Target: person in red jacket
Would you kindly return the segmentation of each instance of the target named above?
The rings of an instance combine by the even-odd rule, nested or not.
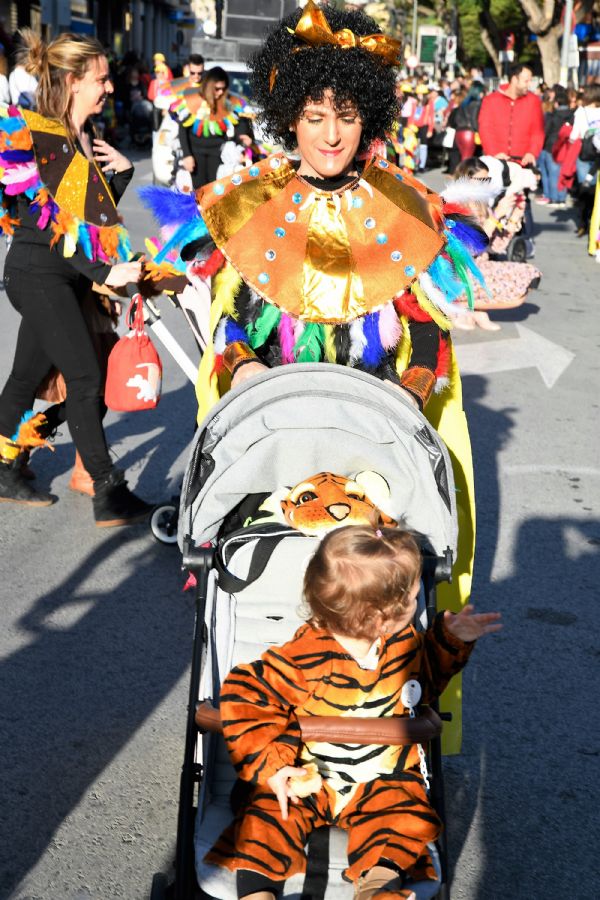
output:
[[[544,119],[541,99],[530,90],[532,71],[525,64],[515,64],[509,71],[509,83],[483,98],[478,119],[478,128],[484,155],[518,162],[524,166],[534,166],[543,147],[545,138]],[[523,235],[526,239],[527,257],[533,258],[535,251],[533,237],[533,218],[530,200],[527,196],[523,224]]]
[[[544,143],[544,117],[540,98],[529,90],[533,73],[526,65],[517,64],[511,68],[509,83],[488,95],[482,100],[478,123],[479,132],[484,154],[520,162],[524,166],[535,164]]]

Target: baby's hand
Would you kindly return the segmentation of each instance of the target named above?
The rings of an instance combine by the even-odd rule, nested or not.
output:
[[[291,799],[293,803],[298,803],[298,798],[290,786],[289,782],[290,778],[307,775],[306,769],[289,766],[285,766],[267,780],[267,784],[277,797],[280,807],[283,821],[287,821],[288,817],[288,799]]]
[[[501,618],[501,613],[495,612],[480,614],[476,614],[472,605],[466,605],[458,614],[454,614],[447,610],[444,615],[444,623],[448,631],[454,636],[465,642],[472,642],[484,635],[502,630],[503,625],[497,621]]]

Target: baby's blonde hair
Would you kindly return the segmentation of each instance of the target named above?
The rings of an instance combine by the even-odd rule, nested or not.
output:
[[[73,79],[79,80],[83,78],[94,61],[106,55],[102,45],[97,39],[86,36],[64,32],[48,44],[30,29],[24,29],[20,32],[24,47],[19,54],[18,61],[27,71],[38,79],[38,86],[36,94],[37,108],[41,115],[58,120],[62,123],[71,138],[73,137],[70,114],[73,97],[67,75],[71,75]]]
[[[377,619],[395,617],[406,608],[411,590],[421,573],[422,561],[418,543],[409,532],[394,528],[374,528],[366,526],[349,526],[333,530],[323,539],[309,563],[304,580],[304,597],[315,625],[343,635],[352,637],[375,638]]]

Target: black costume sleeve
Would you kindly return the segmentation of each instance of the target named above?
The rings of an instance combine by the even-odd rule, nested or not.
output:
[[[131,180],[134,173],[134,167],[130,166],[129,168],[121,172],[115,172],[110,181],[110,188],[115,204],[118,204]]]
[[[67,258],[63,257],[65,261],[85,277],[98,284],[104,284],[111,270],[111,265],[98,261],[93,262],[88,259],[80,248],[78,247],[74,255]],[[56,246],[51,252],[58,253],[62,255],[64,239],[61,238]]]
[[[234,140],[238,141],[241,136],[245,135],[249,136],[254,141],[254,137],[251,119],[245,117],[240,117],[239,121],[234,130]]]
[[[422,322],[410,321],[409,328],[412,347],[412,353],[407,368],[418,366],[436,372],[441,330],[435,322],[431,321]]]

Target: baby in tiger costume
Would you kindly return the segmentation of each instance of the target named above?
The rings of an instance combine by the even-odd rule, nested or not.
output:
[[[499,629],[499,613],[475,614],[470,605],[457,614],[441,611],[425,633],[417,633],[413,625],[420,585],[421,554],[412,535],[400,529],[351,526],[333,530],[323,539],[308,566],[303,586],[310,618],[282,648],[271,648],[256,662],[236,666],[222,684],[220,706],[225,742],[239,777],[254,786],[248,802],[206,857],[205,861],[236,871],[238,896],[260,900],[279,896],[288,877],[306,869],[305,847],[309,833],[320,825],[336,825],[348,831],[348,866],[344,875],[355,884],[355,897],[365,900],[373,896],[415,898],[405,879],[436,878],[426,845],[437,838],[442,824],[428,800],[420,770],[417,747],[316,743],[302,744],[298,716],[404,716],[416,701],[402,689],[417,680],[423,702],[431,702],[467,661],[477,638]]]

